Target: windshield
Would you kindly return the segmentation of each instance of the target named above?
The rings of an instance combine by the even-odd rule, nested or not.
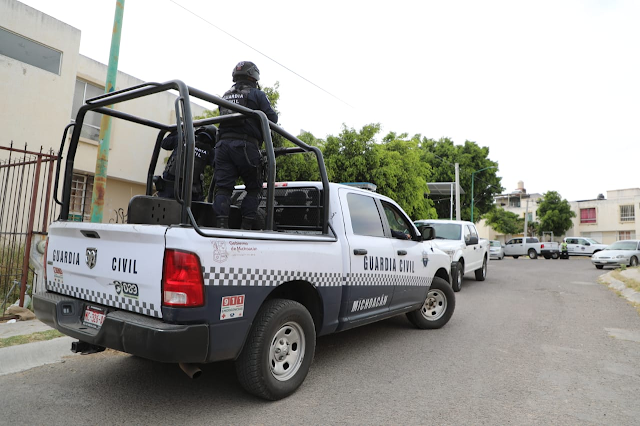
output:
[[[431,222],[429,223],[420,223],[415,225],[420,226],[430,226],[434,228],[436,237],[436,239],[461,240],[461,225],[459,224],[443,223]]]
[[[591,244],[600,244],[599,242],[593,239],[587,238],[584,239]]]
[[[618,241],[605,248],[605,250],[636,250],[637,246],[637,242],[635,241]]]
[[[490,247],[501,247],[501,245],[500,241],[491,241],[490,245],[492,246]]]

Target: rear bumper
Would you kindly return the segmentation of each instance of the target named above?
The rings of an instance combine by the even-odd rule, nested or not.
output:
[[[159,319],[152,318],[126,311],[112,311],[108,313],[100,329],[96,330],[82,325],[82,318],[85,305],[101,306],[97,304],[53,293],[33,294],[34,311],[39,320],[67,335],[82,341],[160,362],[175,363],[181,362],[202,363],[207,361],[209,342],[209,326],[205,324],[168,324]]]

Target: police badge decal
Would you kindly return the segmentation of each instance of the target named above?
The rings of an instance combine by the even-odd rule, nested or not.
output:
[[[425,250],[423,250],[422,253],[422,262],[424,267],[427,267],[428,261],[428,252]]]
[[[86,251],[86,263],[89,268],[92,269],[95,267],[97,260],[97,248],[87,248]]]

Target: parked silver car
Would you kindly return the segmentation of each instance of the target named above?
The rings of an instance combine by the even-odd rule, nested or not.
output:
[[[501,242],[496,240],[491,240],[490,243],[490,259],[495,259],[502,260],[504,257],[504,248]]]
[[[593,263],[597,269],[601,269],[605,266],[617,266],[621,265],[632,266],[638,266],[640,257],[640,240],[621,240],[610,245],[603,250],[593,254],[591,258]]]

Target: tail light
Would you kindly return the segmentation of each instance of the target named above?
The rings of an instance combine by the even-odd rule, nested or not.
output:
[[[47,255],[48,249],[49,237],[47,236],[45,240],[45,248],[43,256],[43,265],[44,273],[43,271],[44,279],[44,283],[45,291],[47,288]]]
[[[162,281],[163,303],[164,306],[180,307],[196,307],[204,305],[204,285],[201,265],[198,256],[194,253],[167,249],[164,254],[163,277]]]

